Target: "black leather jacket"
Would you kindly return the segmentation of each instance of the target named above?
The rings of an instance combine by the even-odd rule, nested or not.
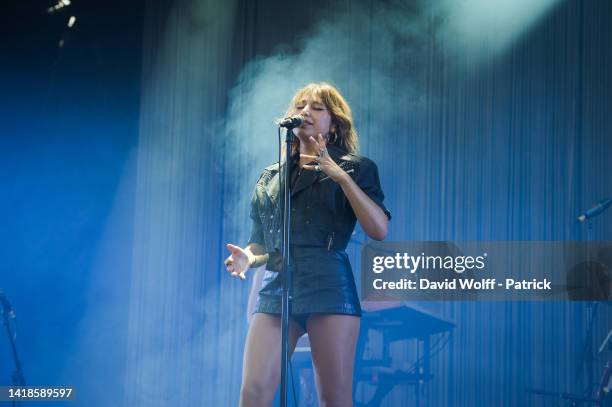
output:
[[[323,172],[304,170],[294,178],[291,194],[292,222],[291,245],[298,245],[325,247],[329,249],[345,250],[355,226],[356,218],[352,208],[340,186]],[[253,222],[252,231],[249,243],[257,243],[264,246],[267,252],[273,255],[279,253],[282,240],[282,192],[279,187],[279,165],[276,163],[265,168],[258,180],[252,198],[250,216]],[[390,213],[383,204],[384,196],[380,183],[376,163],[365,157],[345,153],[335,145],[328,145],[328,152],[335,162],[345,170],[357,184],[375,203],[379,205],[390,219]],[[277,268],[274,261],[268,261],[268,269],[273,270]],[[280,166],[284,171],[284,163]]]

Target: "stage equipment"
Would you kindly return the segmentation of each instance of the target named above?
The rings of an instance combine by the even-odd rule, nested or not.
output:
[[[536,395],[551,397],[568,402],[568,405],[574,407],[586,406],[607,407],[612,407],[612,361],[608,361],[601,374],[599,382],[592,395],[585,395],[587,396],[558,392],[554,392],[533,388],[528,388],[526,392]]]
[[[595,398],[601,407],[606,407],[612,406],[612,387],[612,361],[608,361],[608,362],[605,366],[600,379],[600,382],[595,395]]]
[[[608,272],[612,265],[591,260],[590,246],[587,250],[586,261],[577,265],[568,272],[567,279],[568,296],[570,300],[588,300],[585,307],[586,333],[584,338],[583,353],[576,375],[579,383],[583,383],[586,375],[586,382],[582,394],[573,394],[561,392],[553,392],[546,390],[534,388],[526,388],[527,392],[532,394],[551,397],[566,401],[572,406],[588,406],[593,405],[601,407],[612,405],[612,399],[609,394],[611,373],[610,360],[606,365],[598,383],[595,382],[594,371],[594,362],[596,358],[593,345],[594,323],[600,305],[612,305],[609,301],[610,289],[610,276]],[[576,223],[586,221],[587,227],[587,242],[592,242],[592,230],[593,226],[592,219],[606,210],[612,203],[612,199],[605,199],[578,217]],[[604,350],[611,334],[609,333],[599,349],[599,354]]]
[[[607,301],[610,297],[610,286],[612,279],[609,271],[610,267],[597,261],[585,261],[574,266],[566,275],[566,286],[568,298],[573,301]]]
[[[455,324],[411,303],[395,301],[365,302],[361,325],[362,332],[357,345],[357,356],[355,366],[355,385],[352,390],[354,399],[358,382],[366,382],[377,386],[374,395],[368,402],[355,404],[359,406],[378,406],[392,389],[399,384],[408,384],[414,387],[416,407],[420,406],[421,401],[422,385],[433,378],[430,367],[431,359],[444,348],[449,341]],[[409,368],[393,368],[390,353],[390,344],[401,340],[416,340],[417,359]],[[364,360],[364,352],[366,347],[369,330],[378,331],[382,337],[382,357],[378,359]],[[432,344],[433,335],[440,335],[437,341]]]
[[[591,395],[591,390],[595,387],[594,368],[593,363],[595,359],[593,347],[593,326],[600,302],[594,301],[588,301],[585,309],[587,326],[583,349],[583,356],[580,371],[579,378],[582,378],[584,373],[583,366],[586,370],[586,378],[585,393]],[[607,209],[612,202],[612,198],[601,201],[582,215],[578,217],[578,222],[587,222],[587,242],[592,242],[593,224],[593,219]],[[588,272],[586,277],[590,279],[600,277],[598,283],[605,281],[606,273],[605,267],[610,268],[610,265],[603,265],[604,270],[595,271],[595,275],[592,276],[591,268],[587,267]],[[609,275],[608,277],[608,285],[605,292],[596,299],[607,300],[609,293]],[[590,265],[594,263],[591,259],[591,250],[588,246],[587,251],[586,265]],[[591,285],[589,280],[587,285]]]
[[[12,375],[12,386],[25,386],[26,384],[21,365],[18,355],[16,345],[16,315],[11,305],[3,291],[0,291],[0,308],[2,315],[2,319],[5,326],[12,352],[13,359],[15,367],[15,370]],[[13,400],[12,404],[13,406],[17,403]]]
[[[591,208],[582,214],[577,217],[577,222],[583,222],[591,219],[599,215],[605,211],[612,203],[612,198],[607,198],[609,199],[604,199],[600,201],[595,205]]]

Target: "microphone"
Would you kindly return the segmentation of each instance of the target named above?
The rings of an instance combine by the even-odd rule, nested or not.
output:
[[[283,127],[289,129],[296,128],[294,127],[299,127],[304,121],[304,117],[300,115],[293,115],[295,116],[290,116],[283,119],[277,122],[278,127]]]
[[[591,219],[597,216],[606,210],[612,203],[612,198],[608,199],[604,199],[600,201],[594,206],[588,210],[584,213],[577,217],[577,222],[583,222],[588,219]]]

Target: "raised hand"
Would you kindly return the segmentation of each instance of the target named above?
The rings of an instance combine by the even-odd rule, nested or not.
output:
[[[339,182],[340,180],[346,173],[340,166],[339,167],[329,154],[327,149],[325,140],[321,134],[318,134],[316,139],[310,135],[310,141],[315,145],[319,152],[319,154],[315,156],[304,154],[300,154],[300,156],[308,158],[317,162],[317,165],[311,165],[305,164],[302,168],[307,170],[322,171],[334,181]]]

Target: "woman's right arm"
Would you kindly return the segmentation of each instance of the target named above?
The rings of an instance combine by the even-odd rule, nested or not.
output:
[[[231,244],[227,244],[226,247],[232,253],[225,261],[227,271],[234,277],[245,279],[245,272],[250,268],[257,268],[267,263],[269,257],[265,250],[264,241],[263,225],[259,213],[259,208],[257,190],[257,186],[251,197],[251,208],[249,217],[252,219],[252,225],[251,234],[247,245],[244,249],[238,246]],[[259,183],[265,171],[260,177]]]
[[[265,247],[257,243],[249,243],[244,249],[238,246],[228,243],[226,246],[231,253],[229,257],[225,261],[226,269],[232,276],[237,277],[243,280],[246,278],[245,273],[249,268],[257,268],[267,263],[268,259],[268,255],[265,251]]]

